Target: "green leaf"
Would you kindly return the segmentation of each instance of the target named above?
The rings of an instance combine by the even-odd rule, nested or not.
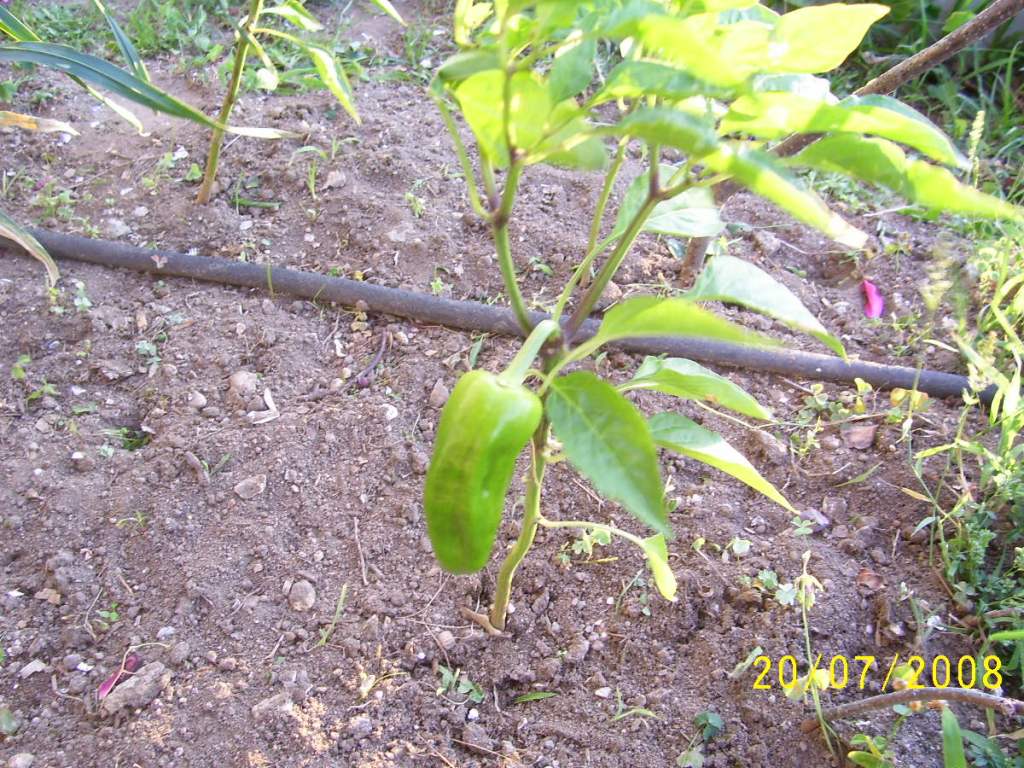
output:
[[[632,515],[659,533],[671,537],[671,531],[666,521],[663,500],[663,487],[655,449],[647,422],[634,406],[613,387],[590,372],[579,371],[554,379],[551,384],[545,406],[556,436],[562,444],[567,458],[591,483],[599,493],[622,504]]]
[[[943,750],[943,762],[944,768],[968,768],[960,728],[956,716],[948,706],[942,709],[941,718]]]
[[[322,30],[323,26],[316,17],[312,14],[300,3],[293,0],[288,0],[283,4],[263,9],[261,13],[280,16],[300,29],[304,31],[314,32]]]
[[[102,0],[92,0],[93,4],[104,17],[111,31],[129,69],[136,77],[145,82],[150,82],[149,74],[141,57],[131,41],[112,15],[107,10]]]
[[[756,93],[762,93],[785,92],[833,104],[839,102],[831,92],[831,83],[827,79],[805,74],[769,74],[756,76],[751,83],[751,90]]]
[[[666,412],[651,417],[649,424],[656,445],[689,457],[718,469],[734,477],[789,510],[796,511],[780,492],[755,469],[746,458],[717,434],[676,413]]]
[[[200,111],[126,72],[97,57],[82,53],[62,44],[27,42],[0,45],[0,61],[37,64],[62,71],[81,81],[90,82],[115,94],[162,113],[201,124],[210,128],[222,128],[228,132],[265,138],[278,138],[294,135],[289,132],[271,129],[223,126]],[[105,102],[112,107],[114,102]],[[125,111],[119,110],[123,117]]]
[[[606,134],[618,136],[631,136],[647,142],[673,147],[682,150],[690,155],[699,157],[715,149],[719,144],[712,124],[709,119],[666,107],[646,107],[633,112],[614,126],[603,130]]]
[[[514,704],[519,704],[542,700],[554,697],[560,695],[556,692],[548,691],[533,691],[515,697],[513,701]]]
[[[840,341],[830,333],[790,290],[767,273],[749,262],[727,255],[714,256],[703,269],[693,287],[685,296],[692,301],[720,301],[738,304],[757,312],[773,317],[789,327],[816,337],[838,354],[845,357],[845,351]]]
[[[554,107],[550,114],[548,130],[552,130],[554,126],[562,126],[541,143],[535,146],[526,160],[527,164],[542,162],[557,166],[583,170],[598,170],[604,167],[607,161],[607,152],[603,141],[594,136],[583,112],[573,98],[569,98]]]
[[[385,12],[389,16],[403,26],[407,24],[392,3],[387,0],[372,0],[372,2]]]
[[[835,105],[795,94],[775,92],[744,96],[734,101],[718,127],[721,134],[744,133],[763,138],[775,139],[793,133],[817,133],[840,132],[868,134],[883,137],[912,147],[941,163],[964,168],[969,163],[945,134],[921,114],[888,96],[850,97]]]
[[[1006,630],[993,633],[988,636],[988,640],[991,642],[1006,641],[1015,641],[1024,640],[1024,629],[1019,629],[1015,630]]]
[[[483,49],[457,53],[445,60],[436,73],[437,78],[441,81],[448,84],[459,83],[475,74],[489,70],[497,70],[499,66],[499,59],[494,51]]]
[[[492,14],[493,6],[491,2],[474,2],[474,0],[457,0],[454,11],[454,37],[457,45],[466,46],[470,44],[472,34]]]
[[[923,161],[908,159],[900,146],[883,139],[873,139],[844,134],[822,138],[788,160],[791,164],[844,174],[889,188],[910,201],[932,210],[995,219],[1004,218],[1024,221],[1024,210],[959,182],[951,172]]]
[[[661,595],[666,599],[672,602],[676,602],[677,582],[673,572],[668,562],[668,552],[665,537],[659,533],[647,538],[642,541],[642,547],[654,580],[655,585]]]
[[[589,86],[593,78],[593,63],[596,53],[596,41],[592,39],[577,39],[571,41],[557,51],[548,78],[551,99],[557,102],[578,95]]]
[[[303,45],[304,49],[314,65],[320,78],[344,109],[357,124],[361,124],[361,119],[353,103],[351,88],[343,68],[333,54],[327,50],[313,45]]]
[[[506,144],[506,132],[503,118],[506,75],[502,70],[488,70],[471,75],[457,87],[454,92],[464,116],[476,138],[481,152],[500,168],[508,165],[508,148]],[[553,106],[547,85],[534,72],[516,72],[509,81],[509,121],[507,135],[514,147],[530,150],[543,138]]]
[[[663,298],[652,296],[643,296],[625,300],[607,311],[595,336],[579,348],[594,349],[611,341],[624,338],[672,336],[688,336],[718,339],[751,345],[768,346],[778,346],[778,342],[721,318],[685,298]]]
[[[836,214],[814,193],[803,188],[788,174],[777,160],[763,152],[740,145],[722,145],[718,150],[702,159],[706,166],[719,173],[727,173],[752,191],[774,203],[797,219],[820,230],[838,243],[857,249],[862,248],[868,237]]]
[[[771,413],[740,387],[728,379],[690,360],[679,358],[661,358],[650,356],[643,361],[631,380],[620,386],[620,391],[649,390],[665,393],[676,397],[709,402],[757,419],[766,420],[772,417]]]
[[[0,31],[10,37],[15,41],[22,42],[41,42],[42,40],[36,33],[11,12],[0,6]]]
[[[645,222],[641,231],[650,232],[672,237],[714,237],[725,228],[712,193],[708,188],[693,188],[659,203]],[[619,207],[615,226],[608,239],[616,239],[625,233],[636,214],[644,204],[649,190],[649,172],[637,176],[630,185]],[[663,184],[676,172],[676,167],[662,163],[659,169],[660,178]]]
[[[719,86],[730,87],[739,86],[756,73],[762,71],[773,26],[762,21],[742,19],[730,24],[722,24],[717,12],[697,14],[684,18],[658,13],[636,14],[627,7],[625,11],[611,16],[601,27],[606,35],[617,40],[631,38],[642,47],[645,53],[677,65],[694,77]]]
[[[626,60],[617,65],[609,74],[606,83],[590,101],[595,105],[619,99],[638,99],[649,96],[657,96],[668,101],[678,101],[696,96],[704,96],[712,98],[727,98],[734,92],[730,89],[722,88],[700,80],[682,70],[664,63],[645,60]]]
[[[44,266],[50,287],[54,287],[60,277],[59,271],[53,259],[37,240],[27,231],[19,225],[2,210],[0,210],[0,237],[11,241],[21,247]]]
[[[890,10],[886,6],[868,3],[850,4],[832,3],[801,8],[785,14],[780,17],[771,36],[770,45],[765,48],[762,71],[786,73],[822,73],[837,68],[858,47],[871,25],[887,14]]]

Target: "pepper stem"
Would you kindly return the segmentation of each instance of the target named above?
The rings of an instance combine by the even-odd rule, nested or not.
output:
[[[531,332],[518,352],[504,372],[500,373],[499,380],[503,383],[510,386],[521,385],[541,349],[548,339],[559,327],[558,323],[550,319],[546,319],[537,324]]]
[[[513,547],[501,564],[497,577],[493,603],[489,613],[489,624],[497,631],[503,631],[505,627],[513,577],[518,567],[533,544],[540,518],[541,489],[546,462],[543,451],[547,439],[548,427],[545,418],[534,434],[532,445],[531,467],[527,485],[523,519],[520,533]]]

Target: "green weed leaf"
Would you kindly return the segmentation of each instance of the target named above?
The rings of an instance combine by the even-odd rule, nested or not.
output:
[[[738,304],[757,312],[773,317],[789,327],[816,337],[839,355],[845,356],[845,350],[840,341],[827,330],[789,289],[767,273],[747,261],[726,255],[721,255],[713,257],[702,271],[693,287],[684,297],[694,301],[720,301]]]
[[[649,424],[656,445],[692,458],[727,473],[791,511],[796,511],[782,494],[753,467],[747,459],[717,434],[676,413],[666,412],[651,417]]]
[[[943,747],[943,762],[944,768],[967,768],[966,756],[963,745],[963,739],[957,718],[949,707],[944,707],[941,714],[942,737]]]
[[[59,271],[53,259],[37,240],[27,231],[19,225],[2,210],[0,210],[0,238],[4,238],[17,244],[43,265],[46,271],[50,288],[55,286],[60,276]]]
[[[580,371],[556,378],[551,384],[545,406],[556,436],[562,442],[567,458],[593,485],[599,493],[620,503],[639,520],[663,535],[672,536],[665,518],[662,483],[655,448],[647,422],[634,406],[613,387],[590,372]]]

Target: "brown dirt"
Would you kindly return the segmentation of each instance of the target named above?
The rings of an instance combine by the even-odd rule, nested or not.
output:
[[[727,730],[709,745],[707,766],[834,765],[822,741],[795,730],[812,710],[773,691],[753,690],[754,674],[728,675],[758,645],[774,660],[804,648],[800,613],[763,598],[740,581],[770,567],[786,582],[799,574],[804,550],[825,589],[810,614],[811,643],[824,656],[970,654],[970,646],[941,631],[920,644],[902,584],[945,622],[952,607],[929,565],[927,544],[906,540],[925,508],[899,489],[914,486],[897,427],[883,425],[867,450],[848,449],[833,428],[806,457],[780,456],[755,432],[685,405],[684,410],[745,448],[798,509],[825,509],[830,526],[805,538],[793,536],[788,514],[736,482],[689,460],[666,457],[665,471],[679,499],[671,561],[681,584],[680,600],[669,605],[633,578],[644,566],[636,551],[616,543],[566,567],[556,557],[570,536],[543,532],[516,583],[509,636],[493,640],[459,618],[458,607],[487,603],[495,566],[478,577],[447,577],[433,563],[421,516],[422,480],[438,415],[429,398],[438,380],[450,388],[467,363],[474,336],[284,297],[65,263],[65,312],[52,313],[35,263],[7,252],[0,259],[0,577],[1,701],[22,721],[18,734],[0,744],[0,758],[31,752],[40,766],[287,766],[671,766],[696,733],[692,718],[710,707],[724,718]],[[98,230],[99,236],[345,275],[428,292],[437,277],[446,296],[494,300],[502,289],[487,233],[470,216],[457,164],[439,120],[419,84],[378,79],[373,71],[357,93],[363,126],[328,118],[334,107],[326,94],[244,98],[235,122],[308,130],[305,142],[237,141],[226,151],[220,177],[225,191],[248,181],[245,197],[283,202],[279,210],[233,208],[224,192],[205,210],[191,204],[194,187],[178,180],[206,152],[201,129],[144,115],[150,135],[142,138],[72,89],[61,87],[46,115],[75,121],[83,135],[67,144],[55,136],[2,132],[4,170],[28,175],[2,204],[11,214],[69,231]],[[731,252],[753,260],[792,288],[857,355],[908,364],[890,352],[910,340],[862,317],[857,276],[830,243],[747,195],[730,201]],[[528,297],[544,305],[586,244],[583,221],[599,180],[538,168],[528,177],[513,235]],[[907,244],[899,260],[879,255],[866,268],[901,317],[922,309],[917,290],[944,235],[936,228],[889,214],[856,221]],[[609,520],[640,533],[617,506],[603,503],[561,464],[544,491],[545,514]],[[628,295],[673,283],[677,262],[662,242],[642,240],[618,281]],[[96,690],[131,648],[149,664],[149,690],[117,712],[96,705]],[[731,377],[775,409],[783,438],[810,383],[732,372]],[[915,716],[899,738],[900,765],[941,765],[936,712]],[[155,66],[157,82],[207,109],[219,93],[163,63]],[[949,439],[957,404],[935,403],[914,434],[917,448]],[[47,181],[75,190],[74,211],[48,216],[35,198]],[[288,160],[303,143],[329,151],[337,138],[335,158],[320,163],[317,199],[306,189],[307,154]],[[484,700],[438,690],[442,664],[478,684]],[[497,370],[515,348],[508,340],[489,338],[477,364]],[[614,352],[600,366],[612,379],[626,377],[639,360]],[[879,573],[886,586],[877,596],[859,592],[854,579],[863,567]],[[351,385],[385,339],[384,360],[366,387]],[[724,558],[717,549],[738,535],[753,542],[748,556]],[[646,412],[680,406],[666,397],[644,394],[637,401]],[[189,154],[161,176],[155,163],[181,146]],[[381,26],[376,45],[401,51],[401,37]],[[534,690],[558,692],[555,698],[515,705],[513,698]],[[228,383],[239,370],[256,374],[241,397]],[[20,355],[32,357],[24,383],[7,374]],[[255,425],[247,412],[266,413],[269,392],[281,415]],[[70,302],[78,280],[93,306],[80,312]],[[147,442],[131,451],[113,431],[123,429]],[[516,514],[509,514],[498,548],[514,539]],[[950,369],[951,357],[930,351],[927,365]],[[305,397],[341,379],[343,388],[318,400]],[[313,586],[313,607],[296,611],[303,589]],[[406,192],[424,199],[423,215],[414,216]],[[156,345],[159,362],[139,352],[140,341]],[[869,480],[837,488],[880,462]],[[612,721],[620,707],[652,710]],[[836,703],[864,695],[849,690],[826,697]],[[883,733],[887,715],[860,725]],[[881,614],[904,635],[875,627]],[[335,605],[344,590],[348,599],[335,623]],[[771,323],[728,309],[767,330]],[[45,381],[55,393],[30,397]],[[884,393],[870,406],[885,411]]]

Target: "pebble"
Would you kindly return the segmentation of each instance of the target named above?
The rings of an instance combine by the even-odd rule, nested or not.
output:
[[[479,710],[475,708],[471,708],[467,714],[467,720],[472,722],[478,720],[480,716]]]
[[[254,719],[258,721],[277,717],[283,715],[290,715],[294,709],[294,705],[291,695],[288,691],[283,691],[260,701],[252,707],[251,712]]]
[[[260,474],[249,477],[234,486],[234,491],[241,499],[248,500],[254,498],[263,493],[266,487],[267,479],[267,474]]]
[[[489,736],[485,728],[477,722],[468,722],[464,727],[462,733],[462,741],[475,751],[489,755],[493,754],[493,750],[495,743],[493,739]]]
[[[73,467],[77,472],[84,473],[91,471],[95,468],[96,464],[95,459],[81,451],[76,451],[71,454],[70,458]]]
[[[306,580],[300,580],[291,585],[288,596],[289,603],[293,610],[301,612],[308,611],[314,606],[316,599],[316,593],[312,584]]]
[[[607,686],[602,687],[598,688],[594,691],[594,695],[599,698],[606,699],[610,698],[612,691],[611,687]]]
[[[141,708],[146,706],[154,700],[165,686],[170,682],[171,674],[161,662],[156,661],[143,666],[137,673],[118,685],[102,702],[100,706],[102,713],[108,716],[116,713],[125,708]]]
[[[444,384],[442,379],[437,379],[433,387],[429,397],[429,404],[436,409],[441,409],[448,400],[450,393],[448,389]]]
[[[106,236],[112,238],[124,237],[132,231],[128,224],[121,219],[111,217],[104,222],[103,231]]]
[[[619,301],[623,295],[622,289],[613,281],[609,281],[596,304],[596,308],[600,310],[605,309]]]
[[[873,561],[880,565],[885,565],[891,562],[889,555],[880,547],[875,547],[868,552]]]
[[[232,374],[229,378],[229,390],[245,401],[257,392],[259,377],[254,373],[243,369]]]
[[[568,646],[565,657],[568,662],[576,664],[582,663],[585,659],[590,649],[590,643],[586,638],[578,637]]]
[[[353,717],[348,721],[347,728],[348,735],[357,739],[364,739],[371,735],[373,728],[373,724],[371,718],[365,714],[361,714]]]
[[[22,752],[23,753],[18,753],[11,757],[8,763],[8,768],[31,768],[35,761],[35,757],[32,753]]]
[[[191,645],[186,641],[180,641],[173,646],[169,655],[169,661],[172,665],[177,666],[181,664],[187,659],[191,652]]]
[[[82,654],[72,653],[65,656],[62,661],[62,665],[66,671],[74,671],[84,660]]]
[[[771,463],[777,465],[785,464],[789,456],[788,447],[784,442],[763,430],[755,430],[750,433],[749,445],[752,452],[763,457]]]
[[[173,637],[176,631],[174,627],[168,626],[164,626],[159,629],[156,636],[158,641],[164,642]]]
[[[834,496],[825,496],[822,502],[822,512],[827,516],[832,519],[845,515],[848,509],[848,505],[847,501],[844,497]]]
[[[802,519],[812,523],[816,532],[819,532],[826,529],[830,526],[830,519],[817,510],[812,508],[806,508],[798,513]]]
[[[18,674],[21,679],[26,679],[32,675],[40,672],[44,672],[48,670],[47,664],[39,659],[35,659],[23,665]]]
[[[134,208],[132,212],[133,217],[138,218],[145,218],[149,213],[148,207],[140,205]]]
[[[447,630],[442,630],[437,636],[438,643],[443,650],[447,651],[454,647],[456,643],[456,639],[452,633]]]
[[[188,397],[188,406],[196,410],[200,410],[207,406],[208,400],[203,394],[197,391],[191,391]]]

